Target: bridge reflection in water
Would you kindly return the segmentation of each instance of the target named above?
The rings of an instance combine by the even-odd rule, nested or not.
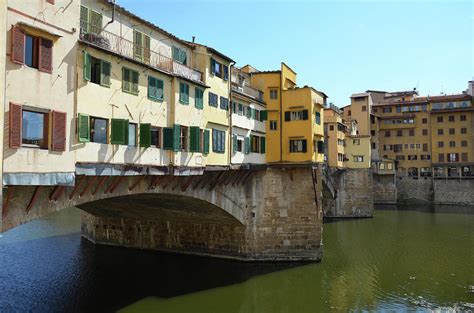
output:
[[[94,311],[109,312],[125,307],[124,312],[290,312],[317,312],[359,310],[380,310],[407,311],[443,308],[460,311],[472,309],[473,301],[467,287],[473,284],[472,226],[474,222],[474,208],[459,210],[455,213],[433,213],[423,208],[419,211],[412,209],[376,211],[374,219],[350,220],[325,224],[325,256],[323,261],[296,267],[293,263],[275,264],[256,264],[132,249],[126,249],[91,244],[86,240],[81,240],[79,231],[80,215],[78,209],[68,209],[22,226],[6,233],[0,239],[0,291],[0,312],[24,311],[47,312],[59,311],[76,312]]]

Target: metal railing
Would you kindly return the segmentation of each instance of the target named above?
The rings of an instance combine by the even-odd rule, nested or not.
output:
[[[245,85],[243,86],[236,85],[232,84],[232,89],[239,92],[249,96],[253,98],[263,102],[263,92],[260,91],[251,87]]]
[[[168,57],[143,46],[134,44],[133,42],[117,35],[85,22],[81,21],[80,40],[109,51],[140,62],[166,72],[201,83],[203,82],[201,72],[179,63]]]

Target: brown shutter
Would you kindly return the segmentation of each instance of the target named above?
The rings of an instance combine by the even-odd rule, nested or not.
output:
[[[39,51],[39,65],[38,69],[43,72],[52,73],[52,52],[53,42],[50,40],[44,38],[40,38]]]
[[[12,26],[12,31],[11,29],[12,34],[11,43],[11,60],[13,63],[22,64],[24,63],[24,54],[25,38],[25,34],[22,29],[18,28],[19,27]]]
[[[44,114],[44,121],[43,136],[44,140],[42,144],[41,143],[41,148],[45,149],[49,149],[49,126],[50,114],[49,112]]]
[[[10,103],[9,118],[9,131],[10,129],[9,138],[10,148],[20,148],[22,143],[22,106],[14,103]]]
[[[66,145],[66,112],[52,111],[52,141],[51,150],[56,151],[65,151]]]

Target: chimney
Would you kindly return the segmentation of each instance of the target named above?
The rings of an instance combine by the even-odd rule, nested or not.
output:
[[[474,96],[474,80],[472,80],[468,82],[468,86],[467,93],[468,94],[472,96]]]
[[[195,36],[192,36],[192,43],[195,43]]]

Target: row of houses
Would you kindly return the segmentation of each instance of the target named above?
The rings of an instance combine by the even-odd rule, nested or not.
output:
[[[5,75],[4,86],[0,90],[4,105],[5,120],[3,178],[4,185],[74,185],[75,175],[110,175],[130,172],[155,175],[170,173],[177,175],[199,174],[206,170],[257,166],[266,163],[311,163],[324,161],[324,111],[327,95],[309,86],[297,87],[297,73],[283,62],[277,70],[261,71],[249,65],[238,67],[232,58],[213,48],[192,40],[183,40],[109,0],[37,0],[33,1],[3,0],[1,10],[6,22],[1,24],[2,61]]]
[[[400,178],[409,177],[416,179],[425,177],[444,178],[474,178],[474,82],[469,80],[467,89],[459,94],[428,96],[420,96],[416,90],[393,92],[370,90],[352,95],[350,104],[341,109],[331,106],[325,109],[325,123],[327,148],[327,161],[329,166],[337,168],[372,168],[374,173],[383,175],[390,174]]]

